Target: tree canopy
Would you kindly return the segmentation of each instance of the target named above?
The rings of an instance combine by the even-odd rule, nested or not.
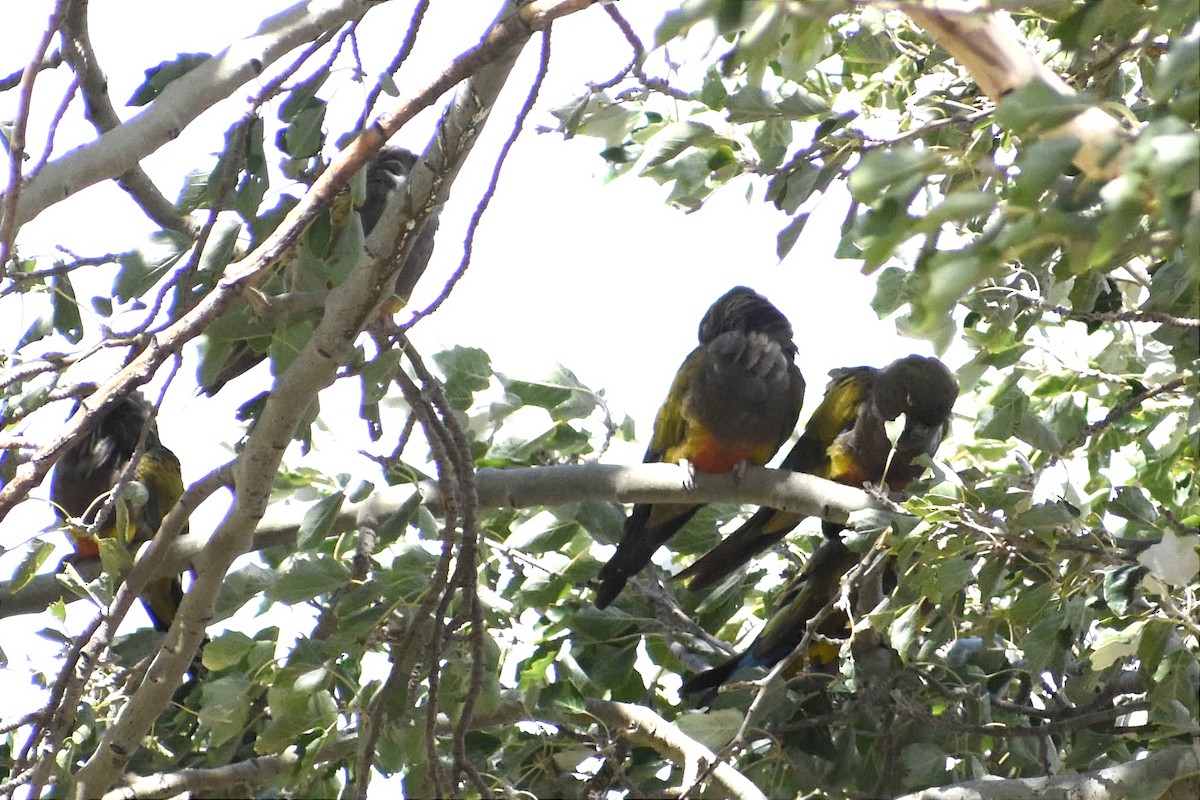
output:
[[[651,34],[629,23],[622,4],[577,0],[498,1],[495,22],[453,46],[422,25],[431,4],[349,0],[292,6],[216,53],[185,53],[145,67],[142,85],[112,86],[88,31],[110,7],[61,0],[0,89],[12,117],[0,129],[10,166],[0,184],[0,301],[33,321],[0,348],[0,529],[11,560],[0,617],[48,611],[42,635],[62,645],[40,677],[45,704],[4,722],[0,754],[6,794],[126,797],[263,795],[363,797],[386,776],[408,796],[1010,797],[1036,791],[1061,798],[1098,776],[1100,797],[1188,797],[1200,787],[1200,484],[1200,11],[1193,0],[1000,3],[697,0],[669,6]],[[833,252],[811,256],[814,292],[835,258],[852,260],[875,281],[874,312],[952,361],[960,390],[948,437],[904,497],[765,468],[690,477],[675,465],[615,465],[613,443],[648,440],[651,421],[622,419],[566,365],[539,376],[506,373],[477,345],[420,353],[409,334],[435,315],[469,264],[510,147],[547,108],[539,148],[586,140],[615,182],[655,181],[682,214],[749,185],[787,217],[774,245],[780,260],[809,243],[818,203],[846,204]],[[239,352],[270,362],[270,383],[229,382],[193,405],[236,410],[244,426],[225,464],[187,485],[142,551],[110,540],[95,559],[55,560],[61,529],[34,536],[10,523],[59,461],[133,391],[159,406],[173,384],[205,386]],[[703,705],[680,694],[681,681],[747,647],[823,539],[819,517],[842,524],[854,564],[808,620],[797,652],[769,672],[745,670]],[[58,255],[27,254],[21,235],[57,207],[111,181],[154,233],[131,229],[122,253],[76,253],[65,230]],[[411,302],[429,260],[421,245],[484,130],[503,132],[490,183],[476,190],[460,268],[426,307]],[[621,535],[625,503],[669,500],[707,503],[606,610],[595,609],[592,582]],[[703,555],[760,504],[811,516],[778,546],[708,591],[691,591],[665,579]],[[554,29],[569,25],[588,36],[616,31],[628,47],[623,69],[594,75],[571,97],[538,94],[554,65]],[[322,447],[319,431],[350,416],[377,466],[369,481],[336,471],[282,466],[285,449]],[[427,109],[434,135],[368,216],[372,164],[381,148]],[[150,580],[192,570],[170,631],[117,629]],[[181,166],[165,182],[155,158],[209,115],[226,133],[214,162]],[[134,468],[98,507],[129,531],[155,497]],[[230,506],[212,531],[187,522],[198,505],[227,490]],[[90,124],[89,140],[64,144],[54,136],[71,119]],[[157,440],[151,417],[129,444],[134,460]],[[506,87],[526,100],[509,116],[491,113]],[[511,82],[522,53],[538,62],[530,86]],[[90,603],[91,623],[67,624],[66,602]],[[412,68],[413,53],[438,46],[435,69]],[[158,431],[186,464],[186,437]],[[807,371],[810,411],[825,379]],[[519,297],[522,264],[503,260]],[[350,115],[332,110],[349,95],[363,100]],[[840,633],[820,628],[835,613],[848,618]],[[580,322],[606,311],[573,305]],[[698,319],[642,321],[688,328]],[[389,38],[366,36],[391,19]]]

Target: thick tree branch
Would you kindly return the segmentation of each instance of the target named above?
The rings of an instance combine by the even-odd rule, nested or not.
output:
[[[1070,800],[1085,797],[1089,800],[1115,800],[1128,797],[1152,796],[1178,798],[1200,796],[1200,745],[1190,745],[1151,752],[1144,758],[1086,773],[1062,774],[1051,777],[1000,780],[993,778],[928,789],[905,796],[899,800],[1024,800]]]
[[[278,466],[301,418],[320,390],[328,386],[359,335],[389,296],[404,255],[434,207],[444,201],[454,178],[481,132],[488,115],[526,40],[554,17],[590,5],[592,0],[565,0],[559,3],[526,5],[515,14],[509,3],[480,45],[460,57],[414,101],[402,102],[397,112],[382,115],[366,133],[345,149],[273,235],[222,281],[223,287],[254,275],[277,260],[315,216],[416,109],[434,101],[442,84],[448,89],[467,77],[441,122],[432,145],[378,223],[349,278],[331,291],[320,323],[292,365],[280,376],[233,469],[235,501],[197,561],[196,578],[182,603],[164,647],[158,651],[142,683],[78,773],[72,796],[89,798],[114,785],[156,717],[167,704],[203,635],[203,622],[211,616],[217,595],[233,560],[250,548],[256,526],[264,513]],[[130,373],[153,364],[152,346],[124,372]],[[195,325],[204,303],[180,321]],[[207,304],[210,314],[216,301]]]
[[[199,115],[234,92],[280,58],[322,34],[364,14],[374,3],[369,0],[339,0],[335,2],[317,3],[301,2],[284,12],[267,19],[255,34],[231,45],[221,53],[171,83],[148,108],[100,137],[95,143],[77,149],[50,163],[23,187],[16,212],[16,224],[24,224],[50,206],[88,186],[120,176],[136,166],[143,159],[180,134]]]
[[[103,800],[149,800],[178,797],[184,795],[231,796],[253,793],[246,788],[255,789],[262,788],[281,775],[300,766],[306,760],[294,747],[282,753],[254,758],[217,767],[184,769],[174,772],[131,777],[128,783],[113,789],[103,796]],[[316,764],[327,764],[343,758],[353,750],[355,739],[351,737],[322,748],[315,758]]]
[[[588,701],[586,707],[587,713],[607,725],[615,736],[653,749],[682,768],[683,772],[680,782],[682,786],[690,786],[701,771],[711,768],[708,778],[709,785],[721,796],[742,800],[765,800],[766,796],[749,780],[728,763],[720,760],[709,748],[684,734],[679,728],[648,708],[631,704],[593,699]]]
[[[628,466],[592,464],[510,469],[482,469],[476,475],[480,508],[524,508],[590,501],[630,503],[675,501],[763,505],[844,523],[852,512],[878,506],[866,492],[805,474],[750,466],[739,479],[732,475],[696,474],[694,488],[685,487],[685,471],[671,464],[643,464]],[[434,515],[442,514],[442,496],[435,481],[416,486],[402,485],[380,489],[361,502],[345,502],[332,525],[329,535],[339,535],[366,524],[373,527],[395,515],[417,490]],[[44,574],[35,578],[13,595],[10,584],[0,582],[0,618],[43,611],[52,602],[65,595],[54,574]],[[264,514],[255,531],[251,550],[293,542],[309,506],[280,505]],[[190,533],[166,544],[157,569],[164,575],[185,571],[206,547],[208,537]],[[98,563],[80,563],[76,568],[88,580],[98,575]]]
[[[998,102],[1007,94],[1039,79],[1061,95],[1072,96],[1076,94],[1060,76],[1043,63],[1027,49],[1016,26],[1007,14],[965,10],[960,11],[932,8],[918,3],[904,3],[902,7],[907,15],[961,64],[989,97]],[[1129,138],[1128,132],[1119,121],[1096,106],[1091,106],[1065,123],[1041,134],[1041,138],[1074,136],[1082,143],[1074,158],[1075,165],[1094,180],[1109,180],[1119,174],[1123,160],[1121,154]]]
[[[67,60],[75,71],[84,99],[85,114],[100,136],[122,124],[108,94],[108,82],[92,46],[88,28],[88,2],[84,0],[72,0],[63,23],[63,42]],[[151,219],[163,228],[177,231],[190,237],[195,233],[195,227],[190,218],[177,213],[172,202],[163,195],[139,165],[135,165],[116,178],[118,185],[127,192]]]

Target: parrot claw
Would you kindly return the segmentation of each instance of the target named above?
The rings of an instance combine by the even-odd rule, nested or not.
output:
[[[679,466],[684,470],[683,488],[689,492],[695,488],[696,467],[688,459],[684,458],[678,462]]]
[[[731,471],[735,484],[739,484],[743,478],[750,463],[748,460],[743,460],[736,463]]]

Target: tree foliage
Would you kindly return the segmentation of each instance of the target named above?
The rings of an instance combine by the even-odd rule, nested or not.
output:
[[[616,6],[566,1],[506,9],[478,45],[446,58],[446,70],[426,85],[395,79],[421,33],[422,1],[389,51],[358,53],[356,31],[382,8],[347,0],[266,21],[248,50],[179,55],[128,89],[141,114],[118,118],[87,36],[86,3],[62,3],[35,59],[2,88],[36,95],[44,70],[71,69],[97,142],[41,161],[24,102],[3,135],[13,158],[0,224],[1,298],[40,309],[36,322],[0,352],[1,520],[120,394],[198,367],[216,369],[234,342],[247,341],[271,358],[272,391],[238,398],[248,430],[229,463],[193,485],[149,549],[120,580],[80,563],[51,578],[47,542],[30,542],[10,582],[16,608],[44,608],[57,584],[105,609],[83,633],[58,624],[63,659],[45,672],[46,708],[5,728],[6,786],[100,795],[123,779],[128,795],[251,793],[365,796],[372,775],[400,776],[406,794],[659,795],[876,797],[990,777],[1024,779],[1117,767],[1199,737],[1200,421],[1196,372],[1200,350],[1200,14],[1190,0],[1037,4],[1006,16],[891,3],[688,2],[667,12],[651,43],[640,40]],[[497,372],[485,350],[461,346],[422,358],[406,334],[425,312],[378,313],[394,286],[402,301],[422,275],[403,272],[411,241],[445,198],[519,52],[542,40],[542,70],[519,117],[491,123],[520,132],[548,62],[549,23],[562,16],[596,29],[615,24],[631,45],[630,66],[552,103],[563,136],[591,137],[613,175],[667,185],[669,203],[691,211],[748,174],[789,218],[776,243],[781,259],[799,242],[816,202],[846,202],[836,256],[857,260],[876,281],[875,312],[961,361],[954,431],[909,499],[851,515],[848,542],[862,557],[836,601],[854,624],[831,667],[797,654],[779,675],[743,675],[704,711],[678,697],[679,680],[751,641],[784,581],[822,540],[815,519],[743,573],[704,594],[658,580],[711,548],[746,504],[710,503],[608,610],[594,610],[588,586],[621,530],[622,502],[672,492],[637,470],[598,498],[556,471],[551,494],[525,495],[525,470],[594,463],[634,429],[565,366],[541,377]],[[22,256],[20,228],[71,193],[115,179],[159,230],[148,248],[47,262]],[[347,475],[281,469],[282,448],[333,413],[317,394],[336,379],[359,385],[365,438],[391,445],[375,484],[352,485]],[[424,158],[368,238],[345,203],[362,195],[361,166],[422,107],[446,106]],[[255,76],[251,101],[233,113],[217,164],[196,167],[172,204],[139,165],[201,112]],[[114,634],[148,577],[193,562],[200,566],[171,634]],[[224,485],[235,499],[216,531],[179,536],[189,511]],[[1198,766],[1183,757],[1137,781],[1144,797],[1194,784]],[[357,122],[334,122],[329,99],[364,74],[369,98]],[[267,508],[267,498],[318,497],[299,520]],[[112,351],[117,367],[82,380],[67,367]],[[36,440],[26,430],[81,400],[59,432]],[[116,262],[112,291],[81,296],[92,272]],[[221,624],[245,607],[274,612],[233,628]],[[753,475],[745,488],[696,487],[751,503]],[[200,673],[179,683],[208,630]],[[282,628],[280,612],[302,620],[298,637]]]

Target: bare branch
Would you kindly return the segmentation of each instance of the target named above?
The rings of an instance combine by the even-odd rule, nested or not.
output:
[[[1062,78],[1033,55],[1026,47],[1016,26],[1006,14],[981,12],[977,7],[970,10],[949,10],[941,6],[934,8],[922,3],[904,3],[902,7],[906,14],[949,52],[966,69],[987,95],[997,102],[1008,93],[1039,80],[1065,96],[1073,95],[1073,91]],[[1041,134],[1041,138],[1074,136],[1082,143],[1074,158],[1075,165],[1095,180],[1108,180],[1119,174],[1129,133],[1120,122],[1097,106],[1091,106],[1065,123]]]
[[[698,473],[689,489],[687,474],[676,465],[658,463],[624,466],[595,464],[506,469],[482,469],[475,474],[480,508],[524,508],[584,501],[726,503],[762,505],[844,523],[852,512],[878,506],[864,491],[805,474],[750,465],[739,479],[730,474]],[[401,485],[379,489],[362,501],[344,503],[331,526],[331,533],[341,534],[362,526],[377,526],[399,511],[416,490],[434,514],[442,514],[442,493],[436,483],[428,482],[415,486]],[[54,575],[41,575],[13,595],[9,584],[0,582],[0,618],[41,611],[64,594]],[[294,541],[308,507],[291,504],[274,507],[258,524],[250,549],[260,549]],[[177,574],[187,569],[206,547],[207,537],[189,533],[170,543],[157,568],[164,574]],[[80,564],[77,569],[89,579],[98,574],[98,565]]]
[[[66,0],[58,0],[40,40],[35,47],[29,65],[22,73],[17,113],[8,138],[9,170],[7,186],[0,209],[0,271],[5,270],[11,256],[13,239],[19,226],[16,213],[21,193],[22,161],[25,156],[25,139],[32,99],[33,87],[52,37],[60,25],[65,9]]]
[[[1139,795],[1150,786],[1173,787],[1171,791],[1163,792],[1162,797],[1194,797],[1200,790],[1200,748],[1194,745],[1184,745],[1148,753],[1143,757],[1115,766],[1084,773],[1064,774],[1048,777],[1001,780],[993,778],[922,790],[918,793],[906,795],[898,800],[980,800],[1013,800],[1036,797],[1040,800],[1066,800],[1079,797],[1086,785],[1086,796],[1092,800],[1116,800]]]
[[[23,68],[3,78],[0,78],[0,92],[8,91],[19,86],[26,72],[27,68]],[[57,68],[63,63],[63,56],[61,50],[55,50],[43,59],[37,66],[37,70],[40,71]]]
[[[232,45],[222,52],[171,83],[151,105],[131,119],[108,131],[93,144],[74,150],[51,163],[23,188],[15,214],[16,223],[21,224],[35,217],[45,209],[84,188],[125,173],[147,156],[174,138],[202,113],[260,75],[266,67],[319,35],[363,14],[374,4],[371,0],[338,0],[322,4],[299,3],[290,10],[267,19],[256,33]]]
[[[586,704],[587,713],[609,726],[613,735],[639,745],[650,747],[682,768],[681,786],[691,785],[696,776],[713,764],[709,777],[711,785],[718,795],[741,800],[765,800],[765,795],[750,781],[733,767],[721,760],[707,747],[686,735],[676,726],[668,722],[650,709],[631,704],[591,699]]]

